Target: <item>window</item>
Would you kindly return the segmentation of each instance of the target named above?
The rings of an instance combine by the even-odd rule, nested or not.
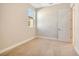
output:
[[[31,28],[33,28],[33,20],[34,22],[33,17],[34,15],[33,10],[34,9],[30,8],[28,10],[28,26]]]

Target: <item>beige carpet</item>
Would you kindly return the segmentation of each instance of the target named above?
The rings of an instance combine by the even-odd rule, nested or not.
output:
[[[13,49],[13,50],[10,51],[4,54],[7,56],[77,56],[77,54],[74,49],[71,43],[68,43],[57,41],[52,40],[48,39],[44,39],[38,38],[40,39],[35,39],[18,47]]]

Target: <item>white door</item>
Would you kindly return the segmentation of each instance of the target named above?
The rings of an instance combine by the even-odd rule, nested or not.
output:
[[[71,13],[70,9],[61,9],[63,10],[59,10],[58,17],[58,40],[66,42],[71,42],[71,38],[70,40],[71,34],[70,36],[71,30]]]

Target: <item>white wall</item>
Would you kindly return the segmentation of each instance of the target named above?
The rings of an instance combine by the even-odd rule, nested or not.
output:
[[[76,50],[79,54],[79,4],[75,4],[73,12],[75,13],[73,14],[74,20],[74,29],[73,27],[74,31],[73,30],[74,33],[74,38],[73,36],[74,40],[74,45],[76,49]]]
[[[39,35],[44,36],[56,38],[57,36],[57,11],[53,11],[52,7],[51,9],[47,8],[44,8],[39,11],[38,12],[37,17],[38,15],[37,20],[37,27]]]
[[[70,5],[68,4],[59,4],[57,5],[52,6],[44,8],[43,8],[39,10],[38,9],[37,16],[37,28],[38,34],[39,36],[43,36],[53,38],[57,38],[58,33],[57,32],[57,28],[58,24],[57,23],[59,15],[58,14],[59,10],[68,9],[70,8]],[[64,14],[62,17],[65,16]]]
[[[28,5],[30,4],[19,4],[21,3],[17,4],[9,4],[5,3],[7,4],[0,4],[0,50],[2,50],[6,48],[16,44],[20,42],[28,39],[35,36],[35,28],[29,28],[27,25],[27,21],[26,23],[27,17],[27,9],[32,6]]]

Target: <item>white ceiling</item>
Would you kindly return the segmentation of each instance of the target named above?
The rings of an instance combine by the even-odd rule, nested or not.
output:
[[[32,6],[36,8],[40,8],[50,6],[58,4],[59,3],[31,3]]]

